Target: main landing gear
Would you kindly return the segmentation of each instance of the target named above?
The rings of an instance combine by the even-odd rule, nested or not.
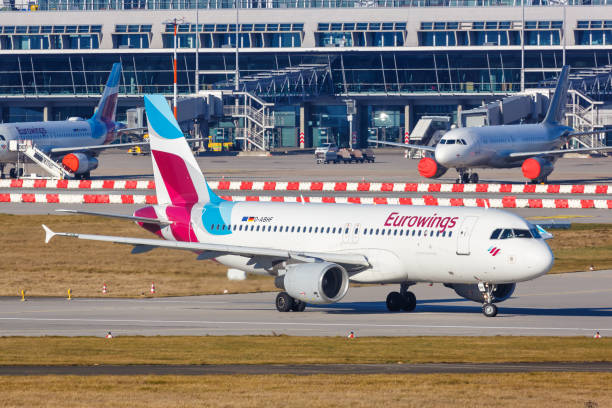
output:
[[[414,310],[416,306],[416,297],[413,292],[407,290],[409,287],[415,283],[411,282],[408,283],[402,283],[400,286],[400,292],[390,292],[387,297],[386,302],[387,307],[389,311],[398,311],[402,310],[410,312]]]
[[[300,300],[295,299],[285,292],[279,292],[276,298],[276,307],[279,312],[288,312],[290,311],[301,312],[305,311],[306,303]]]
[[[479,178],[478,173],[468,171],[470,170],[468,169],[457,169],[457,170],[459,174],[459,178],[455,180],[457,184],[476,184],[479,182]]]
[[[478,287],[480,291],[483,295],[484,301],[482,308],[483,314],[488,317],[495,317],[498,312],[497,306],[492,303],[493,299],[492,292],[496,289],[495,285],[487,283],[479,282]]]

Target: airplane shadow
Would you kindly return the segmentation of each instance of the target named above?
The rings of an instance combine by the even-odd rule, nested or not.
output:
[[[599,317],[612,317],[612,307],[556,308],[509,307],[504,306],[503,302],[497,304],[500,316],[509,315],[538,316],[558,316]],[[432,299],[434,300],[417,301],[417,308],[412,313],[467,313],[482,314],[482,306],[468,300],[450,299]],[[390,313],[387,309],[384,301],[379,302],[341,302],[336,304],[326,305],[308,305],[308,308],[319,309],[328,314],[385,314]],[[462,302],[469,302],[469,305],[449,305],[444,303],[451,303]]]

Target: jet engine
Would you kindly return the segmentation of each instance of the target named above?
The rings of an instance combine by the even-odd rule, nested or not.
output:
[[[95,169],[98,167],[98,160],[83,153],[78,152],[76,153],[70,153],[63,157],[62,161],[62,165],[71,172],[75,174],[83,174]]]
[[[436,162],[434,158],[428,157],[424,157],[419,160],[418,166],[418,170],[421,176],[428,178],[438,178],[445,174],[448,169]]]
[[[537,157],[533,157],[535,158],[530,158],[524,161],[522,165],[522,171],[525,177],[532,180],[541,180],[545,179],[548,175],[552,173],[554,166],[551,162],[543,158]]]
[[[325,262],[315,262],[290,265],[287,266],[287,272],[275,279],[275,285],[279,288],[284,290],[293,298],[312,304],[325,304],[334,303],[342,299],[347,292],[349,284],[348,274],[344,268],[337,264]]]
[[[461,297],[480,303],[484,303],[484,297],[482,292],[480,292],[477,284],[445,284],[445,286],[454,290]],[[508,284],[498,284],[492,294],[494,303],[503,301],[509,298],[514,292],[516,284],[514,283],[510,283]]]

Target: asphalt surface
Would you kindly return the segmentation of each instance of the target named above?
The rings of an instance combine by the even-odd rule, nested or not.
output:
[[[518,284],[513,297],[499,304],[499,315],[492,319],[482,315],[480,304],[461,298],[450,289],[437,285],[420,284],[411,288],[417,298],[416,312],[389,313],[384,302],[388,292],[398,289],[398,285],[352,287],[342,301],[333,305],[309,306],[304,313],[279,313],[274,306],[275,293],[263,293],[165,298],[123,299],[104,298],[98,299],[74,298],[70,301],[59,298],[32,298],[22,303],[18,297],[0,298],[0,336],[105,336],[109,330],[116,336],[127,335],[274,335],[345,336],[352,330],[358,336],[389,336],[446,335],[490,336],[495,335],[592,336],[597,330],[605,337],[612,336],[612,270],[543,276],[536,280]],[[112,284],[108,289],[112,295]]]
[[[405,159],[402,149],[377,149],[376,163],[328,164],[316,164],[312,153],[290,154],[282,154],[265,157],[260,156],[210,155],[196,157],[197,161],[207,177],[211,179],[243,180],[316,181],[355,181],[382,182],[434,182],[453,183],[457,177],[456,171],[450,170],[442,177],[436,180],[422,178],[417,171],[418,159]],[[560,158],[555,165],[555,169],[548,179],[550,184],[612,183],[612,157],[600,157],[596,158]],[[121,151],[108,150],[99,156],[99,167],[91,173],[92,179],[152,179],[152,165],[150,156],[133,156]],[[526,182],[519,167],[512,169],[477,169],[482,183],[515,183],[522,184]],[[26,167],[26,174],[35,173],[44,174],[37,166],[31,164]]]
[[[0,376],[59,375],[192,375],[264,375],[279,374],[302,375],[338,374],[440,374],[461,373],[465,374],[486,373],[562,372],[612,372],[612,362],[554,363],[484,363],[480,364],[466,363],[393,364],[337,364],[315,365],[272,365],[268,364],[256,365],[237,364],[233,365],[106,365],[84,366],[0,366]]]

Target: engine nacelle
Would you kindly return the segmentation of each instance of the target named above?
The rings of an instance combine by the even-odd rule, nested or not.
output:
[[[284,275],[280,276],[275,279],[275,284],[278,288],[283,289],[292,297],[311,304],[327,304],[337,302],[343,298],[348,291],[349,281],[348,275],[345,269],[339,265],[333,263],[323,262],[315,262],[290,265],[287,266],[287,271]]]
[[[445,174],[448,169],[436,162],[434,158],[428,157],[424,157],[419,160],[418,166],[418,170],[421,176],[428,178],[438,178]]]
[[[75,174],[82,174],[98,168],[98,160],[85,154],[80,152],[75,153],[70,153],[63,157],[62,161],[62,165],[71,172]]]
[[[524,161],[521,168],[523,173],[526,178],[533,180],[538,180],[543,179],[553,172],[554,166],[551,162],[543,158],[537,157],[533,157],[535,158],[530,158]]]
[[[453,289],[459,296],[476,302],[483,303],[484,301],[484,297],[482,292],[480,292],[477,284],[445,284],[445,286]],[[492,294],[494,303],[503,301],[509,298],[514,292],[516,284],[514,283],[510,283],[508,284],[498,284]]]

